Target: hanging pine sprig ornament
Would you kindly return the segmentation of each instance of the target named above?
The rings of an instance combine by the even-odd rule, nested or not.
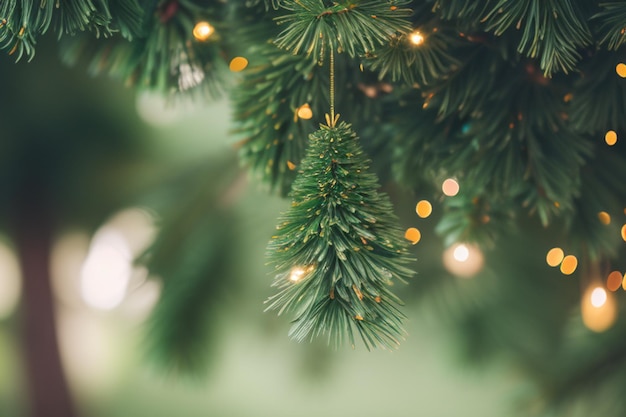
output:
[[[339,346],[346,340],[354,347],[355,341],[354,333],[358,333],[367,348],[375,347],[392,348],[397,346],[404,333],[401,322],[404,317],[398,308],[400,301],[389,289],[394,280],[403,281],[414,273],[406,265],[411,261],[389,198],[377,191],[380,186],[375,174],[368,172],[370,162],[364,153],[350,124],[343,122],[338,123],[339,115],[334,112],[334,42],[325,45],[330,54],[330,114],[326,114],[326,124],[309,136],[310,143],[291,190],[292,206],[282,217],[268,248],[270,261],[275,265],[276,275],[274,284],[280,291],[268,300],[270,309],[291,312],[296,316],[289,336],[301,341],[324,335],[330,343]]]

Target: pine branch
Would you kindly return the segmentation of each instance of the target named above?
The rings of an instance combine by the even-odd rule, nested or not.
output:
[[[399,33],[407,33],[410,29],[410,24],[406,19],[411,13],[410,9],[402,8],[408,4],[406,0],[392,1],[364,0],[360,1],[342,0],[329,6],[322,0],[286,0],[281,3],[281,7],[292,12],[275,19],[278,24],[288,25],[278,36],[275,41],[279,47],[296,54],[303,53],[307,56],[311,56],[316,60],[322,61],[329,50],[340,52],[345,51],[352,57],[358,54],[365,54],[388,41],[390,37]]]
[[[607,46],[609,50],[618,50],[626,41],[626,4],[623,2],[608,2],[598,4],[603,10],[591,17],[599,24],[598,30],[601,37],[599,43]]]
[[[482,19],[488,31],[493,31],[497,36],[501,36],[513,26],[522,32],[518,47],[518,51],[531,58],[539,58],[541,68],[548,77],[558,71],[568,72],[574,69],[580,57],[579,49],[591,44],[591,35],[585,19],[575,0],[522,0],[516,1],[500,0]]]
[[[270,309],[293,312],[296,317],[290,335],[299,341],[325,335],[336,346],[347,340],[354,345],[354,332],[358,333],[367,348],[379,346],[390,348],[396,346],[404,333],[401,327],[402,314],[396,309],[399,301],[388,289],[392,279],[404,280],[413,274],[405,265],[409,259],[387,197],[377,193],[378,184],[375,175],[366,172],[369,163],[360,149],[355,135],[348,124],[342,122],[336,127],[330,128],[325,126],[310,136],[311,143],[292,189],[293,207],[281,217],[277,233],[268,246],[268,257],[275,266],[277,275],[274,284],[280,291],[268,300]]]

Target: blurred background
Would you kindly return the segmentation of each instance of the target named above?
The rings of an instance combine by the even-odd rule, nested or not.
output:
[[[387,187],[405,228],[419,227],[420,236],[411,235],[418,274],[410,284],[396,290],[406,304],[408,338],[397,351],[367,351],[361,346],[333,351],[322,340],[306,345],[288,340],[289,318],[263,312],[265,299],[272,294],[270,269],[265,265],[265,248],[279,215],[290,203],[265,191],[238,169],[237,144],[230,132],[230,107],[226,99],[208,103],[166,101],[160,96],[136,93],[113,79],[87,77],[84,70],[65,67],[57,60],[55,40],[43,40],[33,61],[16,63],[7,57],[0,59],[0,367],[0,417],[25,417],[35,414],[36,380],[47,381],[47,405],[71,400],[78,415],[86,417],[305,416],[477,416],[534,415],[556,410],[554,415],[622,415],[624,345],[613,294],[604,292],[601,318],[582,320],[587,286],[581,288],[576,275],[566,276],[545,264],[546,253],[557,241],[529,218],[526,230],[538,229],[533,241],[505,234],[495,249],[455,248],[444,256],[444,246],[433,230],[437,217],[437,201],[432,216],[417,217],[414,204],[426,197]],[[54,357],[53,339],[56,334],[62,369],[48,368]],[[51,284],[22,278],[34,271],[48,273]],[[201,283],[186,290],[173,286],[171,280],[182,278]],[[176,299],[190,299],[189,309],[182,312]],[[72,400],[63,398],[64,380]],[[203,307],[200,321],[191,309]],[[153,254],[141,257],[152,244]],[[163,238],[154,244],[158,230]]]

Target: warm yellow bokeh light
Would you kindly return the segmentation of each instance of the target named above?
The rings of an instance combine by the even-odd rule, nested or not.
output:
[[[577,258],[573,255],[569,255],[564,257],[563,261],[562,261],[560,269],[562,273],[566,275],[570,275],[574,273],[577,268],[578,264],[578,262]]]
[[[546,261],[549,266],[554,267],[560,265],[564,258],[564,251],[560,248],[556,247],[549,250],[546,256]]]
[[[410,42],[414,45],[418,46],[422,45],[425,41],[425,37],[424,36],[420,31],[416,30],[409,35]]]
[[[203,21],[197,23],[194,27],[192,33],[195,38],[200,41],[206,41],[215,31],[213,27],[207,22]]]
[[[430,202],[426,200],[422,200],[417,203],[416,208],[416,212],[418,216],[422,218],[426,218],[430,216],[432,212],[432,206]]]
[[[421,237],[421,232],[416,228],[408,228],[405,233],[405,238],[409,241],[414,245],[418,243],[420,241]]]
[[[458,183],[455,179],[449,178],[443,182],[442,186],[442,190],[445,195],[451,197],[457,195],[460,189],[460,187]]]
[[[608,275],[606,284],[607,288],[611,291],[616,291],[622,286],[623,278],[621,272],[617,271],[613,271]]]
[[[603,288],[595,286],[590,286],[585,292],[581,300],[581,310],[583,322],[587,328],[595,332],[603,332],[613,325],[617,317],[617,309],[616,302],[612,293],[607,293]]]
[[[616,71],[619,76],[623,78],[626,78],[626,64],[624,63],[618,63],[616,67]]]
[[[626,224],[624,224],[621,229],[621,236],[624,241],[626,241]]]
[[[484,264],[484,256],[479,247],[464,243],[458,243],[446,249],[443,254],[443,264],[448,271],[457,276],[468,278],[477,274],[482,268]]]
[[[603,211],[602,211],[598,213],[598,218],[601,223],[605,225],[609,225],[611,221],[611,217],[607,212]]]
[[[246,58],[242,57],[236,57],[231,60],[231,61],[229,65],[229,69],[234,72],[239,72],[245,69],[248,65],[248,61]]]
[[[299,267],[295,267],[291,269],[289,279],[293,282],[297,282],[303,277],[306,272],[305,268]]]
[[[590,297],[591,303],[593,307],[598,308],[602,307],[606,303],[607,299],[607,292],[601,287],[597,287],[593,289],[593,290]]]
[[[309,104],[307,103],[304,104],[298,108],[297,113],[298,117],[304,119],[311,119],[313,116],[313,114]]]
[[[609,130],[605,135],[605,143],[606,141],[607,145],[612,146],[616,144],[617,142],[617,134],[615,131],[611,130]]]

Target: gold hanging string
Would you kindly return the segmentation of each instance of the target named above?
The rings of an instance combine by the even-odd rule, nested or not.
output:
[[[340,115],[339,114],[335,115],[335,85],[334,62],[334,52],[331,44],[330,53],[330,58],[329,62],[330,68],[330,115],[326,114],[326,120],[329,127],[333,128],[335,127]]]

